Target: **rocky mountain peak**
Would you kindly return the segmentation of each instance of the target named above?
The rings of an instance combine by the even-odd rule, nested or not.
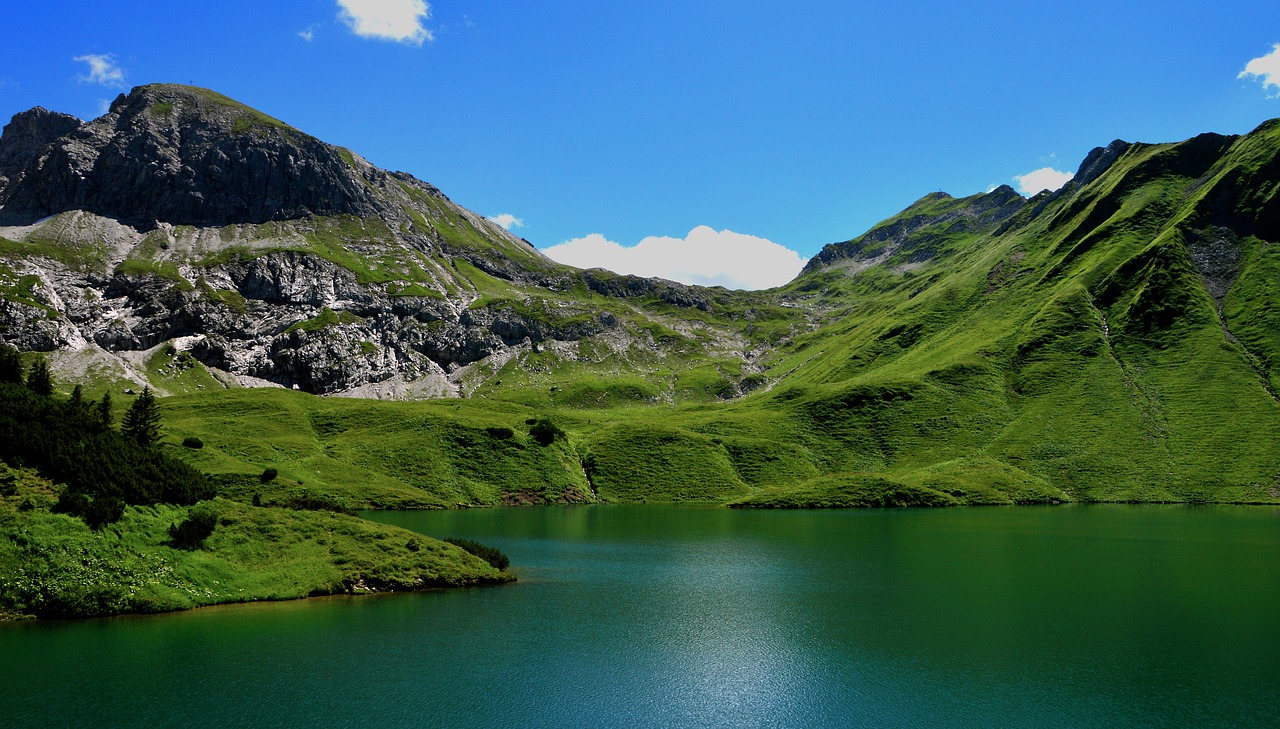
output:
[[[42,107],[36,107],[15,115],[0,135],[0,179],[0,190],[4,187],[10,177],[38,154],[41,149],[58,138],[72,132],[84,123],[73,116],[48,110]]]
[[[270,128],[274,128],[298,134],[302,133],[281,121],[212,90],[176,84],[151,84],[133,88],[128,94],[120,94],[111,104],[108,113],[127,119],[136,119],[142,115],[153,126],[181,126],[196,123],[207,125],[212,124],[222,127],[224,131],[233,132],[238,126],[242,132],[255,125]]]
[[[896,216],[879,224],[863,235],[851,240],[827,245],[807,263],[801,276],[836,265],[846,266],[855,272],[876,264],[887,262],[899,265],[917,263],[933,258],[945,247],[947,240],[958,235],[974,235],[993,230],[1020,210],[1028,202],[1010,186],[1002,185],[991,191],[957,199],[943,192],[929,193]]]
[[[64,115],[33,127],[27,118],[44,119],[36,110],[14,118],[19,129],[0,140],[0,159],[12,159],[14,164],[0,193],[0,218],[11,224],[24,223],[69,210],[83,210],[145,227],[160,222],[173,224],[218,225],[292,219],[313,215],[376,216],[388,207],[365,178],[387,176],[345,150],[322,142],[274,118],[217,93],[193,87],[159,84],[139,87],[115,99],[106,115],[85,124],[72,125]]]

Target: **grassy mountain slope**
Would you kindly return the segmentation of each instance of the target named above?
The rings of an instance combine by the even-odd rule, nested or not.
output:
[[[761,389],[731,402],[649,397],[650,373],[620,360],[612,378],[556,363],[545,370],[511,364],[483,390],[485,401],[404,404],[402,412],[364,402],[341,407],[385,414],[384,435],[442,465],[461,453],[481,465],[468,477],[420,474],[401,483],[448,500],[468,495],[473,503],[499,503],[517,480],[545,480],[547,501],[569,492],[589,500],[735,500],[745,505],[1029,503],[1069,500],[1275,503],[1278,498],[1280,407],[1274,394],[1277,353],[1272,306],[1280,124],[1270,123],[1241,138],[1208,135],[1177,144],[1122,145],[1105,171],[1020,204],[1002,191],[960,200],[933,195],[836,252],[779,292],[774,301],[822,312],[824,325],[784,340],[762,359]],[[407,425],[428,413],[441,415],[433,429],[517,427],[524,419],[550,413],[568,434],[550,465],[495,457],[501,451],[486,440],[427,442]],[[341,457],[379,474],[389,472],[389,455]],[[484,493],[447,486],[461,477],[502,487]],[[291,395],[310,412],[330,404]],[[171,403],[182,411],[197,408],[198,399]],[[361,437],[349,430],[340,439],[351,444]],[[590,483],[577,481],[579,461]]]
[[[427,353],[457,400],[396,403],[324,399],[285,390],[213,390],[230,382],[208,350],[164,349],[180,327],[136,339],[129,368],[97,375],[99,390],[145,379],[182,395],[165,400],[170,437],[200,436],[207,447],[184,456],[223,479],[226,494],[238,500],[332,498],[350,507],[656,500],[736,501],[746,505],[944,503],[1035,503],[1070,500],[1275,502],[1280,499],[1280,454],[1271,445],[1279,434],[1280,268],[1280,120],[1238,138],[1208,134],[1176,144],[1112,144],[1092,152],[1068,186],[1025,200],[1006,187],[961,199],[934,193],[855,239],[826,247],[790,285],[766,293],[704,289],[559,266],[411,177],[375,170],[344,150],[334,152],[369,191],[376,215],[342,214],[104,235],[111,222],[75,210],[11,233],[0,291],[7,301],[55,321],[76,320],[21,263],[39,259],[60,273],[90,267],[123,288],[157,286],[189,296],[170,312],[200,301],[232,316],[223,332],[258,321],[271,346],[247,351],[242,361],[276,358],[266,375],[321,392],[339,391],[353,379],[324,377],[360,362],[369,385],[351,394],[379,395],[392,370],[382,365]],[[547,417],[563,432],[544,446],[531,430]],[[278,467],[282,478],[265,486],[255,480],[264,467]],[[294,270],[311,271],[308,281],[283,281]]]

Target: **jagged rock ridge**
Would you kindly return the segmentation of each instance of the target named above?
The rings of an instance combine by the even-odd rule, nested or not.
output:
[[[436,188],[406,173],[380,170],[352,152],[323,142],[211,90],[152,84],[118,97],[105,115],[87,123],[39,108],[18,114],[0,137],[0,230],[8,262],[0,272],[0,335],[25,350],[103,352],[141,379],[158,346],[175,339],[206,367],[250,385],[272,383],[319,393],[430,395],[459,394],[471,366],[547,346],[572,347],[583,338],[607,334],[615,351],[638,344],[659,352],[651,334],[609,311],[602,311],[566,292],[584,290],[620,301],[639,298],[710,311],[710,294],[696,287],[562,267],[494,223],[453,203]],[[712,348],[741,351],[743,343],[718,330]]]
[[[35,110],[19,116],[5,129],[0,167],[9,179],[0,195],[4,222],[20,224],[75,208],[142,226],[160,222],[206,226],[291,219],[313,214],[374,216],[390,210],[373,186],[385,185],[385,172],[355,162],[353,155],[210,91],[156,84],[117,97],[104,117],[72,127],[68,117]]]

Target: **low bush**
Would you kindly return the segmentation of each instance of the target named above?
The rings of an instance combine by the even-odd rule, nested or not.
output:
[[[333,497],[323,493],[315,494],[307,492],[293,495],[286,499],[270,504],[275,506],[297,510],[314,511],[327,511],[354,516],[356,512],[337,500]]]
[[[175,548],[186,550],[193,550],[202,548],[205,540],[212,534],[217,523],[217,516],[212,509],[204,508],[193,508],[183,523],[171,525],[169,531],[172,544]]]
[[[506,570],[509,566],[510,560],[501,550],[471,540],[451,537],[443,541],[459,547],[473,555],[483,559],[498,570]]]
[[[545,417],[541,417],[534,420],[531,425],[529,433],[541,446],[550,446],[556,439],[565,437],[564,431],[549,418]]]

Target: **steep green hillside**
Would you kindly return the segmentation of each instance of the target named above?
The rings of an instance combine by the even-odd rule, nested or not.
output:
[[[801,321],[786,310],[802,307],[811,318],[804,328],[777,335],[752,381],[754,391],[730,401],[718,400],[717,383],[743,377],[730,358],[666,376],[662,359],[613,357],[587,366],[554,352],[507,363],[467,401],[393,404],[323,400],[290,393],[247,392],[173,399],[175,433],[197,432],[212,445],[196,461],[213,470],[249,472],[278,462],[296,479],[332,490],[355,504],[518,503],[533,501],[735,500],[744,505],[857,505],[907,503],[1039,503],[1070,500],[1275,503],[1280,500],[1280,407],[1275,396],[1278,347],[1275,296],[1280,123],[1272,122],[1241,138],[1207,135],[1174,145],[1115,144],[1094,153],[1066,188],[1024,201],[1006,189],[958,200],[933,194],[854,241],[830,246],[800,278],[781,290],[741,296],[720,292],[707,319],[750,308],[780,311],[781,327]],[[226,427],[207,413],[225,408],[230,425],[252,401],[272,413],[249,440],[272,453],[219,442]],[[567,434],[548,447],[532,443],[525,421],[550,416]],[[512,439],[485,435],[492,428],[511,428]]]
[[[944,220],[919,227],[928,245],[908,234],[900,247],[886,255],[865,245],[878,231],[827,252],[835,263],[809,272],[787,288],[851,304],[846,318],[783,347],[783,366],[804,363],[773,392],[824,411],[829,433],[856,424],[849,445],[872,462],[871,470],[913,479],[910,468],[976,456],[1019,469],[1077,500],[1276,501],[1280,454],[1271,445],[1280,432],[1273,366],[1277,354],[1269,304],[1280,185],[1280,123],[1270,122],[1243,138],[1206,135],[1175,145],[1111,145],[1116,158],[1104,172],[1091,179],[1088,159],[1078,178],[1058,193],[1040,195],[988,230]],[[876,229],[941,212],[934,195]],[[884,390],[878,399],[857,396],[869,386]],[[982,208],[987,195],[955,202]],[[864,271],[853,268],[874,254],[880,259]]]
[[[149,383],[165,393],[169,449],[218,477],[222,496],[239,501],[402,507],[658,500],[734,501],[745,505],[1052,502],[1068,500],[1277,502],[1280,496],[1280,300],[1280,119],[1240,137],[1207,134],[1174,144],[1113,143],[1090,153],[1066,187],[1025,200],[1007,186],[961,199],[934,192],[855,239],[827,246],[792,284],[767,292],[738,292],[567,268],[409,175],[384,170],[211,92],[176,85],[138,87],[89,124],[32,111],[28,126],[48,124],[46,145],[8,138],[6,217],[53,213],[0,230],[0,336],[29,350],[49,350],[62,378],[128,402],[125,390]],[[68,208],[87,158],[118,160],[122,188]],[[175,194],[135,201],[121,191],[152,174],[174,175]],[[282,184],[279,208],[222,193]],[[238,176],[202,166],[212,153],[246,161]],[[182,449],[185,437],[199,437],[205,449]],[[365,397],[324,400],[307,392]]]

